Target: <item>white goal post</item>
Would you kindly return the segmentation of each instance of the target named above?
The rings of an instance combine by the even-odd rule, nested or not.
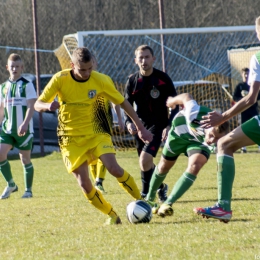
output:
[[[147,35],[159,35],[164,34],[162,35],[173,34],[184,34],[207,33],[211,33],[230,32],[253,31],[255,30],[255,26],[229,26],[225,27],[209,27],[187,28],[176,28],[154,29],[148,29],[126,30],[117,30],[95,31],[81,31],[77,32],[75,36],[78,42],[78,47],[84,47],[84,44],[83,37],[91,36],[93,35],[114,36]]]

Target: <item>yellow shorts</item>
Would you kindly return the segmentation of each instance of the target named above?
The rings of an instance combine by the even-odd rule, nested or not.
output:
[[[115,149],[112,142],[110,135],[101,134],[93,137],[85,136],[63,136],[60,140],[60,147],[63,160],[68,172],[71,173],[86,161],[90,164],[93,161],[97,159],[104,154],[111,153],[115,154]]]

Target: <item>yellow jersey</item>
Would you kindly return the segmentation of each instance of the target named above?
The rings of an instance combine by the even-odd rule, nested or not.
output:
[[[57,96],[60,106],[58,114],[58,130],[57,132],[58,136],[80,136],[87,135],[89,136],[99,134],[107,134],[111,132],[110,124],[111,114],[103,112],[109,110],[105,107],[109,104],[106,100],[109,100],[115,104],[120,104],[124,101],[124,97],[117,91],[111,78],[106,75],[92,70],[90,77],[87,81],[78,81],[73,78],[71,73],[71,69],[66,69],[55,74],[42,93],[39,98],[40,101],[48,103],[52,102],[55,98]]]

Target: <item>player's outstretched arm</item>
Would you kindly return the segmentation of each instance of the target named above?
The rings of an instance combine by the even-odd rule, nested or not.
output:
[[[169,97],[166,102],[166,106],[172,109],[176,109],[174,108],[178,105],[185,106],[185,103],[191,100],[193,100],[193,98],[191,94],[187,93],[183,93],[174,97]]]
[[[140,139],[144,141],[146,143],[148,143],[152,141],[153,137],[152,133],[145,128],[140,120],[137,115],[130,103],[126,100],[124,100],[120,105],[125,111],[132,120],[136,127],[137,132]]]
[[[257,100],[258,94],[260,87],[260,82],[255,81],[250,88],[249,93],[229,109],[221,114],[220,114],[215,111],[211,112],[207,115],[203,116],[203,120],[201,121],[202,125],[202,127],[207,128],[219,125],[245,110],[254,104]]]
[[[54,111],[60,107],[59,103],[56,101],[50,102],[52,103],[47,103],[40,100],[37,100],[34,106],[35,110],[39,112],[50,111]]]

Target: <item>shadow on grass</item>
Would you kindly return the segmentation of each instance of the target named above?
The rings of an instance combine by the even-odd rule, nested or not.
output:
[[[53,151],[49,151],[51,152],[45,152],[44,155],[42,155],[39,153],[35,153],[31,154],[31,158],[33,159],[38,158],[42,158],[49,155],[53,153]],[[8,160],[16,160],[20,159],[19,154],[10,154],[12,155],[8,155]]]
[[[179,203],[186,203],[201,202],[205,202],[214,203],[218,200],[216,199],[207,199],[203,200],[191,200],[179,201],[175,202],[176,204]]]
[[[213,187],[195,187],[194,190],[217,190],[217,187],[215,186]]]
[[[200,202],[198,203],[203,202],[215,203],[217,202],[217,198],[213,199],[209,199],[201,200],[191,200],[179,201],[175,202],[176,204],[179,203],[179,204],[183,203],[187,203]],[[232,201],[260,201],[260,198],[233,198]]]
[[[233,198],[232,201],[259,201],[260,199],[260,198]]]
[[[239,219],[232,219],[230,222],[226,223],[219,221],[221,220],[211,218],[207,219],[200,216],[193,215],[195,216],[192,219],[188,220],[181,221],[173,220],[169,221],[171,220],[164,222],[166,221],[162,222],[164,223],[154,220],[154,218],[152,224],[158,225],[162,225],[162,224],[166,225],[177,224],[193,224],[197,222],[197,223],[206,222],[210,223],[215,222],[221,222],[221,224],[229,224],[231,222],[252,222],[252,220],[250,219],[241,218]]]

